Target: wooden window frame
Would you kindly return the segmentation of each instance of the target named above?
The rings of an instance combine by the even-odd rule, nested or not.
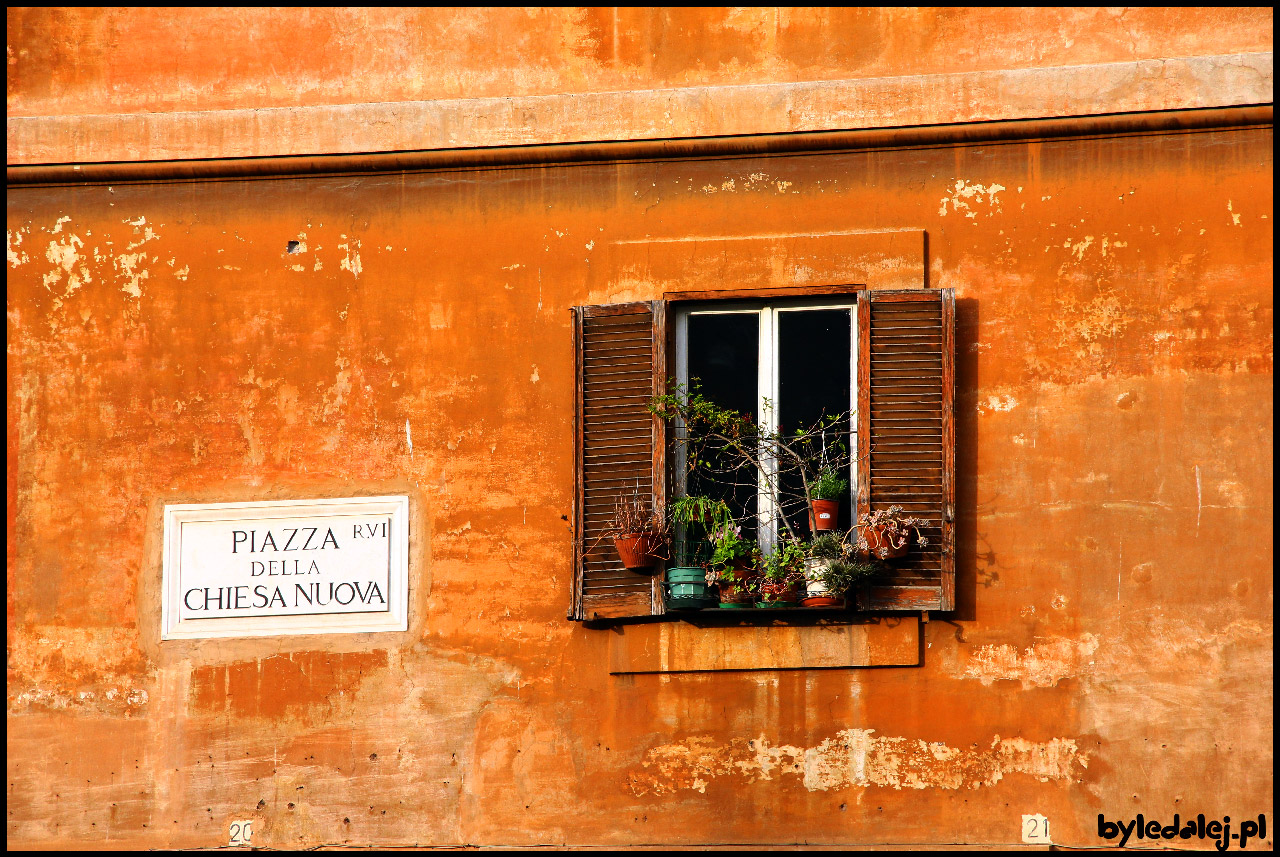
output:
[[[659,575],[641,587],[608,581],[608,571],[592,573],[597,587],[627,589],[629,593],[591,595],[586,591],[584,494],[584,429],[585,352],[584,321],[648,312],[650,320],[651,383],[645,384],[645,395],[663,395],[676,371],[676,315],[699,305],[711,307],[718,303],[820,302],[824,298],[840,298],[853,305],[855,345],[850,356],[858,374],[850,381],[857,402],[855,494],[853,520],[868,511],[874,494],[891,504],[903,476],[875,477],[872,433],[871,364],[878,353],[886,364],[883,412],[889,421],[921,426],[923,448],[942,446],[935,472],[930,463],[909,467],[906,494],[922,498],[914,502],[933,512],[940,532],[935,560],[939,583],[928,583],[930,565],[915,566],[916,572],[895,569],[895,577],[875,581],[859,592],[860,615],[923,610],[950,611],[955,607],[955,423],[955,303],[952,289],[869,290],[863,284],[836,284],[809,288],[774,288],[666,292],[659,301],[574,307],[575,365],[575,455],[574,567],[569,618],[580,620],[618,620],[660,616],[665,613]],[[648,470],[654,502],[664,505],[675,482],[667,452],[668,440],[664,422],[653,416],[649,461],[638,471],[639,458],[630,462],[633,473]],[[939,374],[941,407],[936,418],[911,399],[904,406],[894,385],[899,377],[908,388],[921,372]],[[880,329],[885,351],[872,352],[872,305],[885,301],[884,316],[890,327]],[[940,312],[922,314],[901,305],[913,302],[936,302]],[[939,342],[940,365],[933,360],[928,341]],[[898,420],[902,407],[926,415]],[[921,333],[884,333],[902,324]],[[598,505],[591,514],[594,521],[602,518]],[[640,398],[639,387],[632,389],[630,399]],[[909,339],[905,353],[900,338]],[[634,426],[639,415],[628,417]]]

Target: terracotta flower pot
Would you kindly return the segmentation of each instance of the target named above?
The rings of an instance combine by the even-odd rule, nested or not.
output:
[[[756,602],[756,606],[775,606],[786,605],[793,606],[799,603],[802,595],[801,584],[764,580],[759,587],[760,597]]]
[[[839,500],[812,500],[810,520],[812,532],[819,532],[830,531],[836,529],[838,521],[839,507]]]
[[[885,527],[862,526],[860,531],[868,546],[868,551],[863,555],[868,555],[887,559],[898,558],[906,555],[910,549],[910,537],[909,533],[901,547],[894,547]],[[882,547],[887,553],[881,553]]]
[[[731,581],[721,580],[718,585],[721,605],[744,606],[752,606],[755,596],[749,588],[749,581],[745,580]]]
[[[649,570],[655,565],[656,559],[652,551],[653,546],[649,534],[645,533],[631,533],[614,536],[614,542],[623,566],[629,570],[638,571]]]
[[[817,596],[807,597],[801,600],[801,605],[805,607],[834,607],[841,606],[844,599],[837,597],[836,596]]]
[[[721,607],[737,608],[753,606],[755,597],[751,587],[757,575],[752,573],[752,564],[749,558],[740,558],[734,560],[731,566],[731,571],[735,580],[719,580],[718,587]]]

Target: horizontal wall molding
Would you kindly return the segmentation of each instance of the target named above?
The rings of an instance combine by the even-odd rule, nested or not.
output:
[[[699,672],[729,670],[778,670],[900,666],[919,666],[921,625],[918,615],[850,623],[809,626],[785,626],[740,625],[701,627],[681,622],[620,625],[609,636],[609,673],[616,674]],[[709,621],[721,621],[723,616],[713,616]]]
[[[1069,66],[842,80],[689,87],[568,94],[254,109],[116,114],[9,116],[7,123],[8,165],[114,163],[472,149],[609,141],[674,140],[961,124],[966,123],[1265,104],[1273,101],[1271,51]]]
[[[531,166],[605,162],[625,162],[701,158],[757,157],[881,148],[934,147],[1073,138],[1189,132],[1239,127],[1268,126],[1274,122],[1272,104],[1233,107],[900,128],[664,140],[631,141],[334,155],[77,164],[11,165],[6,169],[9,186],[102,184],[133,182],[231,180]]]

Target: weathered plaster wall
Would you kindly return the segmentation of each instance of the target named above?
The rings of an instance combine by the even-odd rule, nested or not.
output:
[[[8,163],[71,163],[435,149],[888,127],[1264,103],[1272,101],[1272,13],[1271,9],[1081,9],[628,8],[484,9],[194,9],[175,16],[170,10],[29,8],[8,11]]]
[[[1058,843],[1095,845],[1097,817],[1270,814],[1272,786],[1272,129],[1254,130],[817,155],[275,180],[10,189],[7,198],[7,718],[7,839],[9,846],[217,846],[232,819],[256,819],[256,844],[1017,843],[1022,813],[1048,815]],[[1272,10],[275,10],[17,9],[8,12],[9,164],[328,152],[841,128],[1271,102]],[[930,286],[955,287],[958,300],[958,611],[924,625],[922,667],[610,676],[609,633],[565,621],[570,573],[572,363],[569,306],[659,297],[667,289],[900,282],[926,272]],[[165,503],[390,493],[411,496],[411,628],[404,634],[159,643],[160,511]]]
[[[289,9],[201,8],[175,15],[163,9],[37,8],[9,10],[7,109],[18,116],[264,108],[464,98],[527,96],[693,86],[782,83],[1094,64],[1272,50],[1272,13],[1268,8],[1201,9],[1139,8],[685,8],[611,7],[404,9],[326,8]]]
[[[9,302],[8,843],[207,846],[225,841],[228,820],[255,817],[260,844],[783,842],[1016,843],[1023,812],[1049,816],[1057,842],[1095,844],[1096,816],[1251,815],[1272,810],[1272,131],[1259,130],[753,159],[485,170],[408,175],[11,190],[8,197]],[[567,622],[572,486],[570,305],[653,298],[667,288],[733,287],[744,270],[760,284],[801,285],[882,276],[839,243],[857,230],[926,229],[930,285],[956,288],[959,312],[958,603],[955,619],[927,624],[921,668],[608,676],[608,633]],[[159,644],[156,588],[163,503],[395,492],[412,497],[414,606],[408,634]]]

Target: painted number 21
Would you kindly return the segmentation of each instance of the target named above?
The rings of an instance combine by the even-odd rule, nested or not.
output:
[[[1022,815],[1022,839],[1023,843],[1042,844],[1051,844],[1049,821],[1044,815]]]

